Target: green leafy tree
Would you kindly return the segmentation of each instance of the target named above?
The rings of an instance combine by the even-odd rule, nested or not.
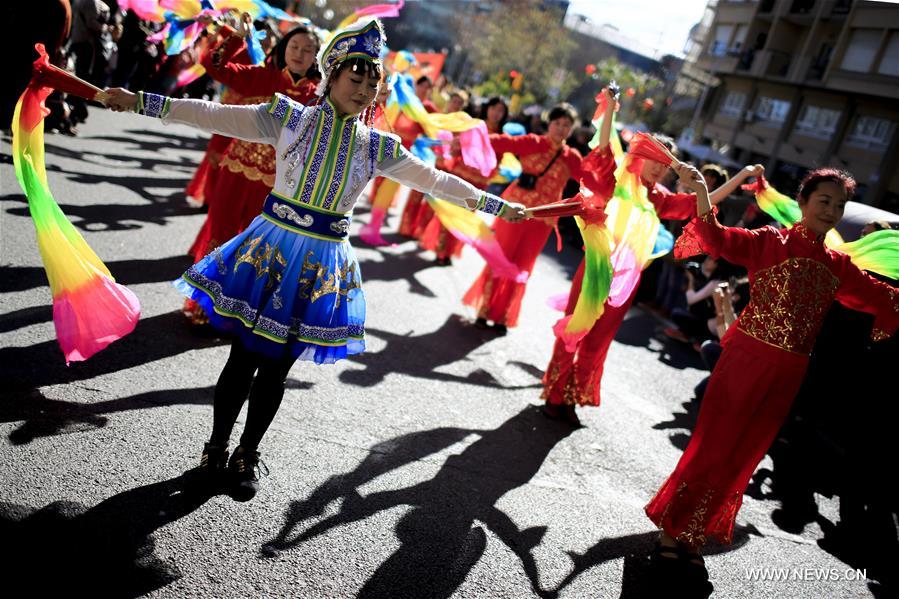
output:
[[[483,3],[489,10],[478,10],[473,13],[466,12],[458,17],[456,25],[464,48],[468,48],[468,58],[471,62],[469,72],[479,72],[483,83],[475,90],[484,95],[498,93],[512,95],[510,69],[523,74],[523,82],[520,92],[524,100],[548,103],[565,98],[576,84],[576,78],[563,67],[575,45],[562,24],[562,12],[538,0],[508,0],[503,2]]]

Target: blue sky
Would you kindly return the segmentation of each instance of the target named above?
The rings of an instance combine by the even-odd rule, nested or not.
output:
[[[683,48],[691,27],[701,19],[707,0],[571,0],[569,12],[588,16],[596,24],[608,23],[616,27],[623,33],[639,40],[646,46],[659,50],[661,54],[683,55]]]

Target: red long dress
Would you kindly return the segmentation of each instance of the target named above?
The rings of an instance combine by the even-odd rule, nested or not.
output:
[[[275,169],[275,154],[272,146],[233,139],[225,151],[218,170],[209,189],[210,205],[208,215],[208,241],[204,247],[195,247],[194,257],[197,262],[211,251],[243,230],[261,211],[263,202],[274,185]],[[244,39],[232,34],[222,41],[223,50],[219,53],[217,48],[203,56],[201,63],[211,77],[242,95],[241,103],[246,105],[268,102],[274,93],[281,93],[305,104],[314,98],[318,81],[306,78],[295,80],[287,69],[277,69],[273,64],[249,65],[235,63],[232,59],[244,45]]]
[[[460,255],[465,244],[452,235],[441,223],[439,219],[432,213],[431,217],[425,226],[420,239],[420,244],[423,249],[435,252],[438,259],[447,259],[451,257]],[[486,190],[489,180],[496,174],[496,169],[487,176],[483,175],[479,169],[467,165],[462,161],[461,150],[453,152],[451,159],[442,162],[438,161],[438,167],[465,180],[482,190]],[[498,133],[499,129],[495,126],[490,133]]]
[[[809,355],[823,320],[834,299],[852,309],[875,314],[874,340],[888,338],[899,326],[899,290],[873,279],[858,269],[845,254],[825,248],[823,240],[800,224],[780,231],[772,227],[750,230],[720,226],[713,212],[689,222],[676,246],[676,256],[683,257],[702,252],[745,266],[749,270],[750,302],[722,339],[724,350],[709,380],[693,435],[675,470],[644,509],[654,524],[694,550],[711,538],[731,543],[734,523],[747,484],[787,416],[805,374]]]
[[[401,217],[400,225],[398,231],[402,235],[408,237],[419,238],[422,234],[429,218],[430,209],[423,200],[423,193],[416,190],[410,190]],[[401,112],[394,123],[394,132],[400,136],[403,145],[406,149],[410,149],[418,137],[424,134],[424,129],[416,122]],[[422,104],[428,113],[440,112],[430,100],[424,100]]]
[[[505,200],[523,204],[528,208],[560,201],[565,185],[569,178],[580,179],[582,157],[577,150],[566,145],[554,146],[548,137],[534,134],[515,136],[504,134],[490,135],[491,144],[499,159],[506,151],[519,157],[523,172],[540,175],[561,148],[558,157],[538,180],[534,190],[521,189],[516,179],[501,195]],[[481,274],[464,296],[463,301],[477,310],[478,317],[511,327],[517,324],[521,304],[526,288],[526,283],[518,283],[510,279],[494,277],[489,266],[485,266]],[[502,248],[505,256],[521,270],[531,271],[551,232],[554,219],[533,219],[514,224],[497,219],[494,226],[497,241]]]
[[[622,305],[614,307],[606,303],[603,313],[586,336],[580,342],[574,353],[568,353],[562,340],[556,339],[552,356],[543,379],[544,389],[542,396],[549,404],[584,405],[599,406],[601,399],[601,381],[604,369],[604,363],[611,343],[631,306],[639,286],[638,280],[631,295]],[[648,198],[653,204],[659,218],[680,220],[690,218],[695,215],[696,197],[693,193],[673,193],[657,183],[653,188],[648,190]],[[565,315],[572,314],[580,294],[584,270],[583,258],[572,283]],[[614,161],[610,150],[601,154],[603,161]]]
[[[191,180],[185,190],[185,195],[201,205],[208,203],[208,192],[225,151],[232,140],[232,138],[218,134],[212,134],[203,157]],[[220,102],[224,104],[241,104],[241,95],[226,86],[221,95]],[[245,49],[241,49],[231,58],[231,62],[238,64],[250,64],[249,54]],[[201,242],[202,233],[195,242],[189,253],[194,256],[197,247],[205,248],[208,243],[208,234]],[[212,52],[219,52],[218,56],[213,57],[213,61],[220,61],[224,45],[213,48]],[[208,232],[208,226],[203,229]]]
[[[423,129],[413,120],[401,113],[397,117],[397,121],[395,126],[391,127],[387,121],[383,111],[379,106],[379,112],[374,126],[378,129],[389,132],[394,132],[400,137],[402,146],[409,151],[419,135],[423,134]],[[385,178],[379,176],[374,179],[369,197],[369,202],[374,206],[378,192]],[[411,189],[410,193],[420,194],[420,192]],[[393,206],[395,202],[395,197],[391,204]]]

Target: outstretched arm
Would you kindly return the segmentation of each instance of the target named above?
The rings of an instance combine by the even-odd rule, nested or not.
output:
[[[149,116],[159,118],[165,123],[183,123],[207,131],[254,142],[276,144],[280,133],[279,123],[269,112],[266,104],[252,105],[225,105],[201,100],[185,99],[174,99],[159,95],[143,92],[134,93],[122,88],[110,88],[105,91],[108,95],[107,106],[114,111],[134,111]]]
[[[511,204],[496,196],[486,193],[460,178],[448,173],[428,166],[410,154],[403,147],[396,158],[389,158],[379,163],[377,170],[379,174],[417,190],[462,206],[466,206],[470,210],[480,210],[514,222],[524,218],[524,207],[519,204]]]
[[[764,175],[764,167],[760,164],[746,166],[733,177],[732,177],[719,187],[710,193],[709,199],[712,205],[716,205],[725,199],[732,193],[748,178],[762,176]]]
[[[612,118],[617,106],[617,99],[614,93],[608,87],[604,87],[601,93],[605,95],[606,103],[598,143],[595,150],[602,150],[608,146],[610,141],[613,117]]]
[[[899,289],[875,279],[855,266],[847,255],[840,255],[843,261],[843,271],[840,277],[841,283],[836,293],[836,300],[852,309],[875,315],[874,328],[872,332],[872,339],[876,341],[883,340],[893,335],[899,326]]]

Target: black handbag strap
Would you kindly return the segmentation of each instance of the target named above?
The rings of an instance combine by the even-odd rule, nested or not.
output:
[[[550,168],[554,163],[561,153],[563,148],[561,146],[552,159],[539,175],[535,175],[538,178],[542,177]]]

